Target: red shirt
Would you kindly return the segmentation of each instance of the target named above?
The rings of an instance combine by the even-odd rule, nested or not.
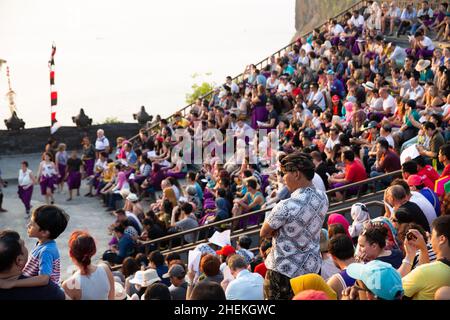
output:
[[[260,274],[264,279],[267,271],[267,269],[264,262],[261,263],[255,267],[254,272]]]
[[[367,174],[365,169],[361,162],[357,161],[353,161],[353,162],[346,165],[345,170],[345,181],[346,179],[348,183],[353,183],[361,181],[367,179]]]
[[[443,169],[442,173],[440,177],[442,177],[440,178],[445,177],[450,175],[450,164],[446,166],[445,165],[444,171]]]
[[[418,175],[423,176],[427,176],[432,182],[433,184],[438,178],[439,180],[439,175],[437,171],[431,166],[429,165],[427,165],[421,169],[418,173]],[[450,167],[449,170],[449,175],[450,173]]]

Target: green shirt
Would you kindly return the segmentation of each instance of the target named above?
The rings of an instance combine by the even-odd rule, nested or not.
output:
[[[411,112],[411,113],[415,121],[419,121],[420,117],[419,113],[414,109]],[[409,121],[409,117],[405,114],[404,119],[404,123],[409,127],[413,127],[413,126],[410,120]]]

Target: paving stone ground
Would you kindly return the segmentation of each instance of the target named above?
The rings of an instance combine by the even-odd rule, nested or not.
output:
[[[80,192],[81,196],[75,198],[69,202],[66,201],[67,196],[67,184],[65,187],[65,192],[61,194],[55,194],[55,204],[62,207],[70,216],[68,225],[64,233],[56,240],[61,256],[61,274],[63,280],[69,276],[68,271],[69,266],[73,265],[68,254],[68,240],[71,232],[77,229],[87,230],[95,238],[97,246],[97,253],[94,258],[94,261],[100,260],[102,254],[108,247],[108,243],[112,237],[107,232],[107,228],[114,220],[114,216],[103,208],[100,201],[96,198],[90,198],[82,196],[88,191],[83,180]],[[5,213],[0,213],[0,230],[5,229],[11,229],[17,231],[25,241],[27,248],[31,251],[37,240],[28,238],[26,230],[28,221],[26,218],[25,209],[17,194],[17,176],[21,161],[26,160],[30,162],[30,167],[35,173],[39,162],[39,155],[24,155],[0,158],[0,168],[3,178],[9,181],[8,187],[3,189],[4,196],[3,207],[9,211]],[[35,185],[31,204],[34,207],[44,204],[44,198],[40,193],[40,187]]]

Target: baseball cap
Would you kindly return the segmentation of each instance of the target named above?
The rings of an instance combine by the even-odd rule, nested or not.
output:
[[[332,70],[329,70],[325,73],[328,75],[333,75],[336,73]]]
[[[363,128],[363,130],[372,129],[377,127],[378,125],[379,124],[375,121],[370,121],[367,126],[368,127]]]
[[[358,263],[354,263],[349,265],[346,270],[348,275],[356,280],[360,280],[364,283],[368,290],[378,297],[385,300],[393,300],[397,298],[399,294],[403,295],[402,281],[401,276],[396,269],[393,268],[390,264],[377,260],[373,260],[366,264]]]
[[[423,184],[423,177],[422,177],[419,175],[410,175],[407,180],[408,185],[411,186],[419,186]]]
[[[217,256],[218,255],[222,255],[227,257],[228,256],[236,253],[235,248],[229,245],[225,245],[222,249],[216,251]]]
[[[181,278],[185,277],[186,273],[185,269],[180,265],[178,264],[172,265],[168,272],[163,275],[162,277],[164,278],[168,278],[172,277]]]

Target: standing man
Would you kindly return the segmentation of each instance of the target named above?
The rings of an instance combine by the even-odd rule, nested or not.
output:
[[[315,167],[309,155],[299,152],[295,152],[280,159],[282,173],[287,187],[291,194],[290,198],[279,202],[267,216],[260,232],[260,238],[272,238],[272,248],[265,262],[267,269],[266,277],[264,283],[264,294],[266,299],[292,299],[293,295],[290,284],[290,279],[309,273],[318,273],[321,268],[320,241],[320,233],[328,207],[328,199],[325,193],[314,188],[312,181]]]
[[[97,138],[95,144],[96,158],[98,159],[101,152],[107,152],[108,154],[111,153],[110,145],[109,141],[105,135],[104,134],[104,130],[102,129],[98,129],[97,132]]]

